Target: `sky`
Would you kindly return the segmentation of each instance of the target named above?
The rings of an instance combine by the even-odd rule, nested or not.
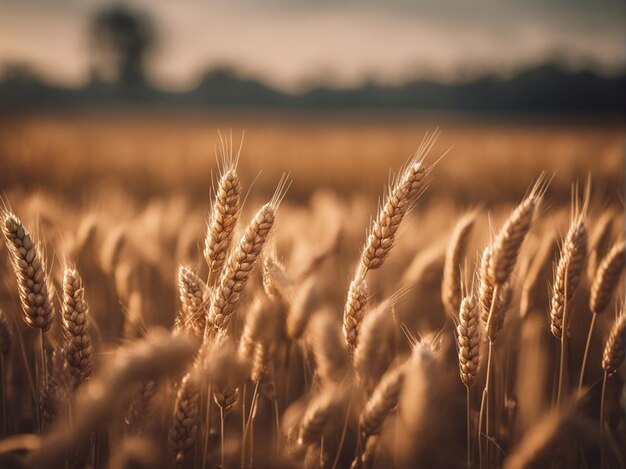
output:
[[[159,87],[182,90],[194,87],[208,68],[221,65],[233,66],[248,76],[258,77],[277,87],[294,90],[316,83],[350,87],[372,79],[385,83],[395,83],[419,76],[448,81],[489,73],[508,74],[558,57],[571,68],[593,68],[605,74],[623,70],[625,45],[623,0],[298,0],[132,0],[123,3],[150,16],[159,34],[159,44],[150,61],[150,77]],[[77,87],[89,80],[90,54],[87,40],[89,21],[95,12],[112,3],[107,0],[0,0],[0,62],[27,62],[53,83]]]

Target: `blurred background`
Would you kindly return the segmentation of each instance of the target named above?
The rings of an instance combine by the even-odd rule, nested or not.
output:
[[[444,195],[464,204],[518,200],[541,170],[555,175],[551,193],[554,200],[569,201],[571,183],[591,172],[603,202],[620,204],[624,177],[624,3],[619,0],[580,1],[412,0],[372,1],[246,0],[179,1],[151,0],[116,3],[98,0],[0,0],[0,189],[5,192],[43,190],[77,202],[114,189],[139,200],[179,192],[198,200],[207,200],[219,131],[237,144],[246,132],[240,168],[245,184],[255,182],[255,194],[270,195],[281,172],[291,171],[294,183],[287,197],[298,202],[306,201],[317,188],[328,187],[342,194],[378,195],[389,176],[418,146],[428,128],[443,131],[429,161],[450,150],[440,164],[427,199]]]

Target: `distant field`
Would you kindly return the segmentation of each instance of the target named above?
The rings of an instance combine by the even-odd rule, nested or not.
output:
[[[90,467],[130,467],[113,459],[150,456],[155,462],[136,467],[285,467],[339,468],[440,467],[459,468],[596,467],[619,467],[624,453],[624,217],[624,137],[622,124],[485,121],[399,115],[307,115],[130,113],[18,116],[0,121],[0,382],[0,410],[0,467],[63,467],[63,461],[92,460]],[[426,134],[439,126],[441,134],[424,162],[410,159]],[[221,145],[217,129],[236,153],[244,129],[245,139],[238,165]],[[215,148],[221,149],[223,167],[218,171]]]
[[[225,137],[231,132],[236,147],[245,131],[240,168],[241,178],[247,185],[256,179],[254,194],[271,194],[280,173],[290,171],[294,182],[287,197],[302,201],[319,187],[329,187],[342,194],[361,193],[374,196],[380,192],[392,168],[398,168],[418,147],[426,131],[438,127],[442,132],[427,161],[433,162],[449,150],[436,169],[436,180],[426,197],[449,197],[463,203],[517,200],[541,170],[555,176],[551,186],[552,200],[569,201],[571,182],[584,179],[590,172],[601,200],[620,202],[616,195],[624,183],[624,135],[621,123],[588,125],[583,123],[556,124],[548,121],[498,122],[485,123],[468,118],[414,117],[394,114],[374,116],[320,114],[306,118],[287,115],[216,113],[211,114],[169,115],[163,112],[53,115],[6,117],[0,121],[0,190],[7,191],[36,188],[81,198],[115,187],[138,198],[182,192],[198,200],[206,198],[211,172],[216,170],[215,146],[219,144],[218,129]]]

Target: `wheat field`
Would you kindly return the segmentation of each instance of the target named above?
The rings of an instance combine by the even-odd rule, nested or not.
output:
[[[624,136],[619,123],[481,122],[432,116],[297,116],[223,113],[172,116],[157,110],[150,116],[128,113],[17,115],[0,119],[0,186],[2,193],[0,260],[0,334],[0,467],[121,468],[297,467],[346,468],[469,468],[624,467],[626,429],[624,415]]]

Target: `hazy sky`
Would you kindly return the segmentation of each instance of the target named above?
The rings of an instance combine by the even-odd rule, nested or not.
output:
[[[162,87],[185,88],[194,85],[209,65],[230,64],[249,74],[259,76],[276,85],[294,88],[310,81],[324,81],[347,85],[360,82],[370,77],[385,81],[398,81],[410,76],[434,76],[452,79],[464,74],[484,70],[504,73],[557,55],[565,57],[572,66],[594,66],[603,70],[617,70],[624,65],[624,0],[319,0],[133,0],[126,4],[150,14],[160,34],[160,44],[151,63],[151,75]],[[111,2],[104,0],[0,0],[0,63],[10,60],[27,61],[59,84],[81,84],[88,78],[89,54],[86,39],[89,19],[93,13]]]

